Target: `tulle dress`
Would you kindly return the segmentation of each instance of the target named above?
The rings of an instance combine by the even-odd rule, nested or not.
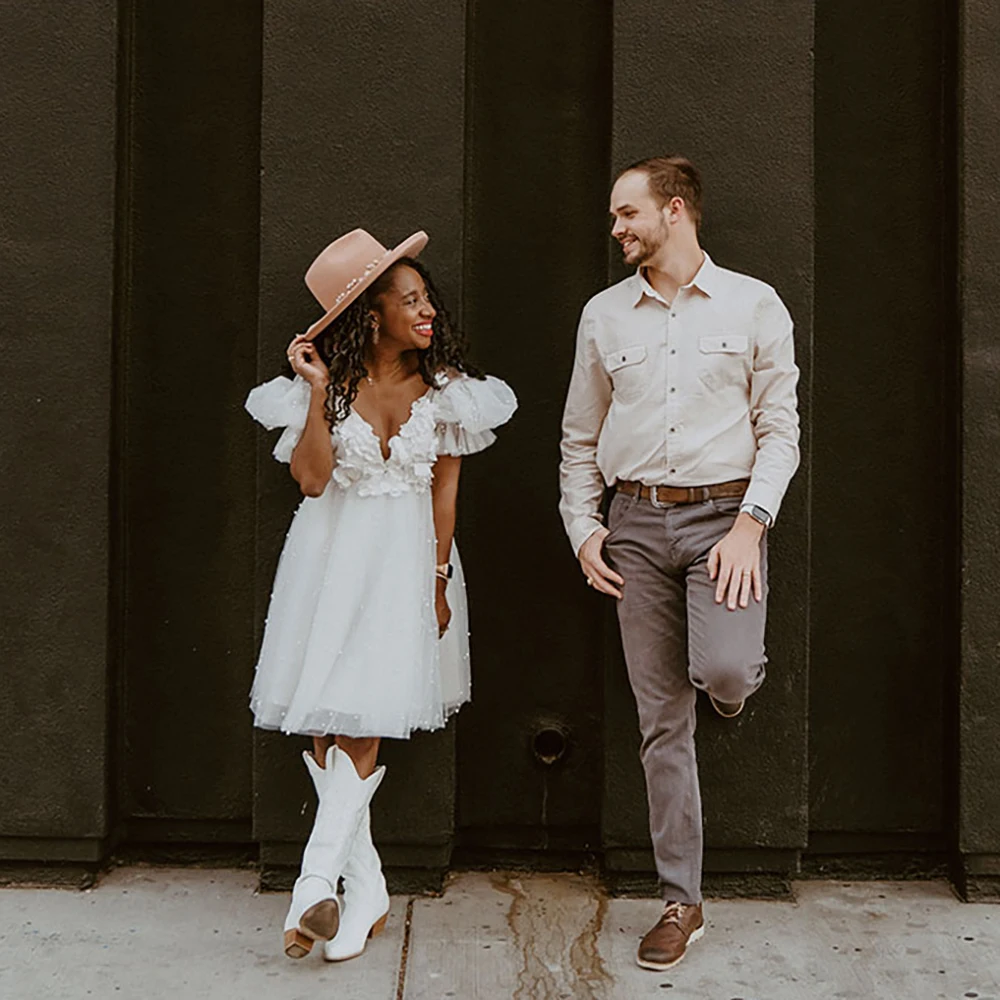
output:
[[[464,579],[456,547],[451,551],[454,574],[445,591],[453,615],[446,635],[439,641],[435,605],[436,544],[431,493],[432,468],[439,455],[467,456],[493,444],[493,429],[509,420],[518,405],[514,393],[502,380],[443,376],[413,404],[408,419],[389,443],[390,457],[385,460],[376,431],[353,409],[332,433],[335,461],[331,480],[321,496],[302,500],[293,518],[277,568],[251,698],[256,727],[308,735],[334,734],[407,738],[413,731],[438,729],[471,695],[468,618]],[[277,460],[288,463],[307,420],[310,386],[298,375],[293,381],[281,376],[251,390],[245,405],[250,414],[268,429],[285,428],[272,452]]]

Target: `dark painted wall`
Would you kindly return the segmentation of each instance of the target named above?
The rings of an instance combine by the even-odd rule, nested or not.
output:
[[[995,5],[977,0],[963,2],[960,40],[961,238],[959,249],[961,273],[963,468],[961,614],[960,767],[959,849],[965,854],[966,890],[972,898],[1000,898],[1000,802],[997,795],[997,776],[1000,771],[1000,618],[996,608],[1000,587],[1000,466],[1000,410],[997,387],[1000,376],[1000,275],[995,264],[1000,257],[1000,183],[996,169],[1000,120],[996,91],[996,40],[1000,35],[1000,14]]]
[[[946,31],[943,5],[935,0],[897,0],[879,5],[850,0],[817,6],[816,89],[816,333],[814,399],[810,713],[810,827],[818,832],[942,834],[944,821],[943,706],[946,678],[957,666],[946,626],[955,588],[948,542],[954,490],[951,458],[956,438],[949,390],[957,337],[950,318],[946,271],[947,211],[944,86]]]
[[[603,283],[610,109],[611,27],[607,3],[561,0],[543,5],[520,0],[505,4],[474,2],[469,34],[470,64],[466,178],[465,319],[478,361],[489,371],[510,381],[519,395],[520,410],[491,450],[464,463],[461,505],[461,543],[468,566],[475,700],[459,717],[459,820],[465,845],[513,848],[595,847],[600,811],[601,729],[601,608],[583,586],[557,512],[560,421],[581,305]],[[542,728],[562,734],[565,754],[551,766],[540,762],[532,750]]]
[[[253,571],[256,436],[241,406],[256,371],[257,262],[261,6],[199,1],[170,4],[138,3],[132,9],[128,57],[131,80],[123,155],[128,156],[128,188],[122,223],[125,293],[122,349],[124,646],[121,669],[120,806],[126,839],[250,840],[251,744],[247,698],[255,649]]]
[[[335,237],[360,225],[390,247],[418,229],[427,228],[432,238],[424,257],[448,302],[460,302],[463,246],[463,185],[465,17],[464,1],[337,5],[303,1],[265,6],[263,65],[260,294],[257,378],[261,381],[283,371],[285,344],[321,313],[302,282],[311,260]],[[386,745],[387,775],[373,809],[376,839],[388,846],[387,861],[402,865],[447,861],[454,815],[454,729],[418,738],[410,744]],[[306,742],[271,734],[257,736],[254,774],[254,836],[265,844],[264,859],[269,864],[297,858],[299,841],[307,835],[314,795],[297,751]],[[258,441],[257,622],[262,624],[280,546],[298,497],[287,468],[272,461],[262,438]]]
[[[0,145],[0,323],[2,327],[0,474],[5,485],[0,496],[0,597],[4,622],[0,642],[4,695],[0,702],[0,857],[79,860],[100,856],[100,840],[108,831],[106,782],[109,543],[110,460],[115,163],[116,4],[105,2],[67,6],[0,3],[0,108],[4,141]]]
[[[643,156],[680,152],[701,166],[706,193],[702,241],[718,264],[758,276],[776,287],[795,319],[797,360],[801,369],[800,410],[803,420],[803,460],[772,535],[768,638],[769,680],[736,723],[722,724],[711,711],[701,712],[698,744],[708,849],[763,847],[788,851],[765,862],[785,871],[795,866],[797,849],[805,845],[807,825],[805,781],[806,731],[810,362],[812,327],[813,176],[812,10],[806,4],[753,2],[736,5],[721,0],[676,8],[667,19],[657,3],[628,0],[615,4],[613,164],[618,169]],[[634,850],[648,844],[642,776],[637,757],[639,740],[634,707],[620,660],[610,659],[604,724],[607,741],[603,833],[615,867],[650,869],[649,857]],[[736,856],[706,855],[706,869],[737,870],[746,863]],[[621,277],[616,251],[612,251],[612,278]]]

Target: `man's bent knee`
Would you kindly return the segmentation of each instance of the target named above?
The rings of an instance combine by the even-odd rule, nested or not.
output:
[[[690,674],[691,681],[694,686],[712,695],[716,700],[727,703],[738,703],[753,694],[763,683],[765,675],[765,661],[750,663],[743,661],[727,661],[718,659],[692,668]]]

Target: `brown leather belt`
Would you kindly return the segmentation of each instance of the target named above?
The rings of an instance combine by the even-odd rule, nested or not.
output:
[[[616,486],[617,491],[646,500],[650,500],[655,504],[688,504],[702,502],[712,499],[742,497],[748,489],[749,480],[736,480],[709,486],[683,488],[663,486],[647,486],[635,481],[617,481]]]

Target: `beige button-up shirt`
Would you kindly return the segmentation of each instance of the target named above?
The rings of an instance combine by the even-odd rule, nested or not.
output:
[[[751,482],[743,504],[763,507],[773,523],[790,480],[799,463],[799,427],[796,392],[799,371],[794,361],[793,321],[774,289],[759,280],[717,266],[707,255],[692,282],[682,287],[669,305],[638,272],[595,296],[583,308],[578,332],[575,362],[563,419],[560,513],[575,553],[601,523],[600,506],[605,486],[620,480],[637,480],[646,485],[705,486],[748,477]]]

